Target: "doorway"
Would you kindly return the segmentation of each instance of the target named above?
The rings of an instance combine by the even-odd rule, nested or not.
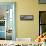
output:
[[[16,29],[15,24],[15,3],[13,2],[2,2],[4,3],[0,3],[0,40],[15,40],[15,27]]]

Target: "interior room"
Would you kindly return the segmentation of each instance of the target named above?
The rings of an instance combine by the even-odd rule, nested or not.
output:
[[[46,0],[43,1],[43,0],[0,0],[0,41],[4,41],[5,44],[5,41],[8,41],[8,40],[11,41],[11,40],[16,41],[16,44],[24,44],[25,43],[26,44],[27,43],[28,44],[32,43],[32,42],[39,42],[38,40],[40,39],[36,40],[37,38],[40,37],[40,35],[44,34],[43,35],[46,34]],[[2,42],[0,42],[1,44]],[[35,40],[36,40],[36,41]],[[40,42],[41,42],[41,41]],[[43,42],[43,41],[42,42]]]

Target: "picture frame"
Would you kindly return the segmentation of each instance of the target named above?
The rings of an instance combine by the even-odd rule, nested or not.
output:
[[[39,4],[46,4],[46,0],[38,0]]]
[[[27,21],[32,20],[34,19],[33,15],[20,15],[20,20],[29,20]]]

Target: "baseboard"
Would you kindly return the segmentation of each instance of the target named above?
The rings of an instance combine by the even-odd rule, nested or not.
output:
[[[16,38],[16,41],[20,41],[18,42],[22,41],[27,42],[31,42],[33,40],[30,38]]]

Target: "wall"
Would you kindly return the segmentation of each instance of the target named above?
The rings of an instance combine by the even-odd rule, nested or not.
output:
[[[33,0],[18,0],[18,14],[17,18],[18,16],[17,22],[18,20],[17,27],[17,37],[20,38],[26,38],[24,37],[29,38],[33,37],[32,38],[35,36],[32,36],[34,32],[34,20],[32,21],[20,21],[20,17],[19,19],[20,15],[33,15]],[[17,3],[17,2],[16,1],[16,3]],[[33,32],[33,33],[32,34],[32,32]]]
[[[19,38],[26,38],[24,37],[29,38],[36,38],[38,36],[39,32],[39,10],[46,10],[46,4],[38,4],[38,0],[2,0],[4,1],[0,1],[1,2],[16,2],[16,37]],[[32,21],[20,21],[20,15],[33,15],[34,16],[34,20]]]

